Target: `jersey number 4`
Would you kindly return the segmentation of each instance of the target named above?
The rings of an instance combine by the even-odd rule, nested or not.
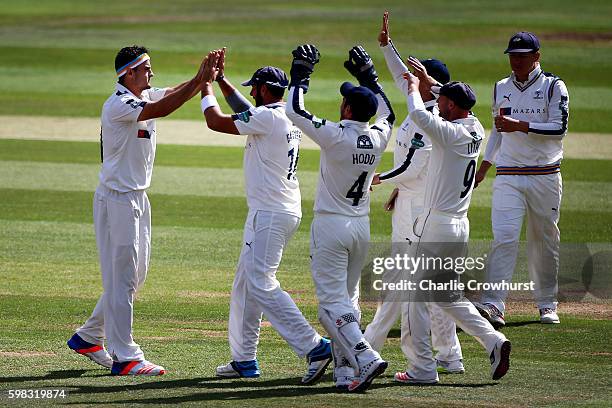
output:
[[[346,194],[346,198],[353,199],[352,206],[356,206],[359,204],[359,200],[363,197],[364,193],[363,188],[364,190],[364,185],[368,175],[368,172],[363,171]]]
[[[460,194],[460,198],[466,197],[470,191],[472,187],[475,175],[476,160],[472,159],[468,164],[464,176],[463,185],[464,183],[465,190]]]

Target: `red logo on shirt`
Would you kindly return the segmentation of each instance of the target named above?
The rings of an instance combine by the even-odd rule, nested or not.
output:
[[[138,138],[141,138],[150,139],[151,137],[150,133],[146,130],[142,129],[139,129],[138,132]]]

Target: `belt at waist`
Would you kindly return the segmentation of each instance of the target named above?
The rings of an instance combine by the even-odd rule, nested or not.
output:
[[[495,169],[497,170],[496,175],[545,175],[559,173],[560,171],[560,164],[558,163],[556,164],[541,166],[512,167],[499,166]]]

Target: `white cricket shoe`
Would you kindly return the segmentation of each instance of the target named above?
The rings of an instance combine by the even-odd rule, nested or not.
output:
[[[394,381],[406,384],[425,385],[430,385],[436,384],[440,381],[436,374],[436,378],[430,379],[419,379],[412,377],[406,372],[397,372],[394,376]]]
[[[461,374],[465,373],[465,369],[462,360],[448,361],[444,361],[436,359],[437,371],[442,374]]]
[[[560,322],[556,309],[550,308],[541,308],[543,309],[539,309],[540,317],[540,322],[543,324],[559,324]]]
[[[111,368],[113,364],[113,360],[107,351],[103,346],[87,342],[80,337],[78,333],[75,333],[67,342],[68,347],[77,353],[88,357],[89,359],[106,368]]]
[[[334,368],[334,377],[335,387],[340,390],[348,390],[349,384],[350,386],[355,378],[355,373],[353,368],[349,365],[342,365]]]
[[[301,381],[303,385],[311,385],[317,382],[324,374],[328,366],[333,361],[332,349],[330,339],[322,338],[319,344],[307,355],[308,365],[307,371]]]
[[[113,362],[111,374],[121,376],[133,375],[136,376],[155,376],[164,375],[166,371],[163,367],[150,362],[145,360],[141,361],[135,361],[117,362]]]
[[[232,361],[225,365],[218,366],[216,369],[216,376],[223,378],[258,378],[260,375],[260,371],[257,359],[247,361]]]
[[[353,381],[348,387],[348,392],[361,392],[366,390],[371,384],[374,379],[385,371],[389,364],[381,358],[378,352],[372,349],[369,345],[362,342],[358,344],[355,348],[357,350],[364,347],[368,347],[355,356],[359,365],[359,375],[356,376]]]
[[[510,363],[511,342],[506,339],[500,339],[495,345],[493,349],[490,354],[491,369],[492,379],[497,380],[501,378],[506,374],[509,369]]]

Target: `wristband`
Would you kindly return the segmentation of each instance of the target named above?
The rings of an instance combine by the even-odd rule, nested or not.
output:
[[[222,74],[219,75],[218,74],[215,80],[217,82],[219,82],[223,80],[224,79],[224,75]]]
[[[214,95],[206,95],[201,101],[201,109],[204,114],[205,110],[211,107],[215,106],[219,106],[217,100]]]

